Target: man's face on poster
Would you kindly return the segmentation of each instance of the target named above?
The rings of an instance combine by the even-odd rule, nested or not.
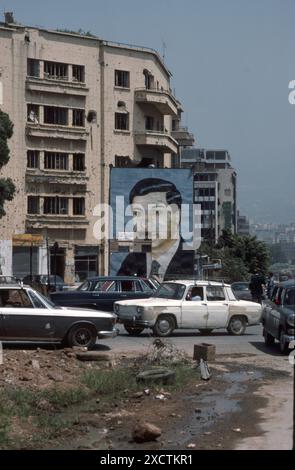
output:
[[[132,202],[132,205],[134,217],[134,231],[136,232],[136,236],[144,240],[148,238],[152,240],[152,249],[161,248],[165,249],[167,245],[180,239],[179,229],[180,225],[180,211],[177,204],[167,204],[166,192],[150,192],[145,195],[139,196],[135,196]]]

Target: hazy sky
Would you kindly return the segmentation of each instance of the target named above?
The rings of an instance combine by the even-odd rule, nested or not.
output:
[[[126,0],[122,1],[114,0],[51,0],[47,2],[36,0],[0,0],[1,10],[14,11],[16,21],[24,24],[35,25],[51,28],[84,29],[105,39],[156,48],[162,55],[165,48],[165,62],[173,74],[172,85],[185,110],[183,120],[195,135],[199,147],[228,149],[238,173],[238,196],[240,209],[253,220],[279,222],[295,221],[295,105],[290,105],[288,99],[288,82],[295,79],[295,0]]]

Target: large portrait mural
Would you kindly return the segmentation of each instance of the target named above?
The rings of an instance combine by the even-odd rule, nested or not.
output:
[[[112,168],[111,172],[110,191],[110,198],[113,217],[113,225],[110,237],[110,274],[146,276],[154,275],[161,279],[189,276],[193,274],[194,258],[194,252],[192,243],[193,209],[193,179],[191,170],[187,169],[116,168]]]

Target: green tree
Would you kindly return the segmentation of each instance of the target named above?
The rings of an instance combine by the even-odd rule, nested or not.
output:
[[[9,118],[8,114],[5,113],[0,110],[0,172],[2,167],[8,163],[10,157],[10,153],[7,140],[12,137],[13,133],[13,124]],[[4,216],[5,212],[4,207],[5,201],[12,200],[15,192],[15,186],[11,179],[12,178],[0,178],[0,218]]]

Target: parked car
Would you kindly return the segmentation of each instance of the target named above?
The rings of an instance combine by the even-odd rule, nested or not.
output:
[[[26,275],[23,279],[23,283],[31,286],[37,290],[44,294],[49,292],[69,290],[69,286],[65,283],[61,277],[57,275]]]
[[[16,277],[12,276],[0,275],[0,284],[18,284],[18,281]]]
[[[280,344],[280,349],[283,354],[288,352],[291,341],[295,340],[295,279],[280,283],[274,286],[270,299],[265,300],[263,304],[263,310],[261,319],[263,326],[263,333],[266,346],[272,346],[277,339]]]
[[[94,277],[89,279],[83,283],[74,291],[51,293],[51,298],[56,304],[64,306],[83,307],[97,309],[102,309],[108,311],[113,311],[114,302],[123,299],[138,299],[150,297],[156,290],[155,285],[150,283],[147,279],[128,276],[117,276],[109,277]]]
[[[231,284],[231,287],[236,298],[242,300],[247,300],[252,301],[252,297],[251,292],[249,288],[249,283],[247,282],[235,282]]]
[[[51,342],[49,343],[62,342],[71,346],[83,346],[89,349],[93,347],[97,338],[104,338],[116,336],[117,332],[115,328],[116,316],[108,312],[78,309],[73,309],[63,308],[55,305],[48,299],[38,292],[29,287],[0,285],[0,340],[5,341],[16,341]]]
[[[211,281],[178,281],[164,282],[151,299],[116,301],[114,311],[118,317],[119,321],[123,323],[125,328],[129,334],[134,335],[140,334],[146,328],[151,328],[156,336],[170,336],[175,329],[197,329],[204,334],[210,334],[213,329],[226,328],[230,334],[237,335],[243,334],[247,326],[259,324],[261,314],[261,305],[253,302],[236,299],[229,285]]]

